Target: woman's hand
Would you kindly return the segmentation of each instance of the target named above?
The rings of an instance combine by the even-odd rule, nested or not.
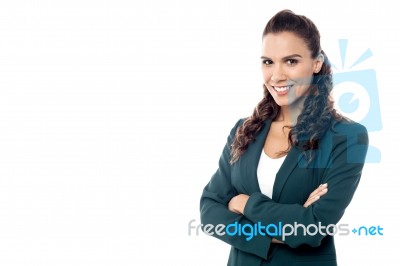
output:
[[[319,186],[319,187],[312,192],[307,200],[303,205],[306,208],[315,202],[320,199],[320,197],[326,194],[328,190],[328,184],[326,183]]]
[[[316,202],[316,201],[320,199],[320,197],[326,194],[328,190],[327,187],[328,184],[327,183],[321,185],[311,193],[309,197],[303,206],[307,208],[307,207]],[[272,238],[272,243],[283,244],[285,243],[281,241],[274,238]]]
[[[245,206],[249,197],[249,195],[243,194],[239,194],[231,199],[228,204],[228,209],[232,212],[238,213],[239,214],[243,214]]]
[[[285,244],[285,242],[283,242],[274,238],[273,237],[271,241],[272,243],[281,244]]]
[[[243,214],[245,206],[249,197],[248,195],[244,194],[239,194],[231,199],[228,204],[228,209],[232,212],[238,213],[239,214]],[[306,208],[320,199],[320,197],[326,194],[328,190],[328,184],[326,183],[321,185],[316,189],[312,192],[307,200],[303,205]],[[281,241],[274,238],[272,238],[272,243],[283,244],[285,243]]]

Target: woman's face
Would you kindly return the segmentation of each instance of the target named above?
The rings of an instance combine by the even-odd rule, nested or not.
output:
[[[322,67],[323,57],[312,58],[311,53],[303,39],[290,32],[282,32],[280,33],[270,33],[264,36],[262,43],[262,69],[264,84],[273,97],[276,102],[279,106],[289,106],[298,103],[300,99],[308,93],[312,79],[313,73],[318,73]]]

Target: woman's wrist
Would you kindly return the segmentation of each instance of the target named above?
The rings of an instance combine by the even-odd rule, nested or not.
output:
[[[249,195],[244,194],[240,194],[232,198],[228,204],[228,207],[230,211],[240,214],[243,214],[244,210],[244,209],[249,198]]]

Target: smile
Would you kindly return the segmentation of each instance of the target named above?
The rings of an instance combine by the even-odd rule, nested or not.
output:
[[[278,95],[283,95],[287,93],[293,86],[294,85],[289,85],[287,86],[272,86],[275,91],[276,91]]]

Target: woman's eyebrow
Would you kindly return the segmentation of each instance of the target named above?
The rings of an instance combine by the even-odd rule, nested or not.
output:
[[[291,54],[293,55],[289,55],[282,58],[282,61],[284,61],[291,58],[298,57],[302,58],[302,56],[298,54]],[[271,60],[270,58],[265,56],[261,56],[261,59],[267,60]]]

